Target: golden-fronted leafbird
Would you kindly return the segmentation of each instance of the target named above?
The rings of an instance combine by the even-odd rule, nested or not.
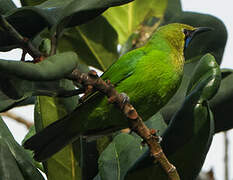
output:
[[[195,28],[191,26],[182,24],[174,23],[159,28],[152,36],[145,46],[131,51],[120,57],[100,78],[108,80],[114,85],[116,90],[120,93],[126,93],[130,99],[130,102],[135,108],[144,121],[146,120],[157,112],[165,105],[178,89],[182,78],[184,61],[184,51],[194,36],[202,32],[207,31],[211,29],[205,27]],[[29,139],[24,143],[24,147],[34,151],[34,158],[38,161],[44,161],[60,150],[66,145],[76,139],[81,135],[86,136],[93,136],[115,131],[128,127],[128,121],[121,111],[112,104],[109,104],[106,96],[101,93],[95,93],[87,99],[70,114],[63,118],[53,123]]]

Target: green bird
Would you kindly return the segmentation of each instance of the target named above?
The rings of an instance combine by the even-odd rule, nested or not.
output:
[[[159,28],[152,36],[145,46],[131,51],[120,57],[100,78],[108,80],[114,85],[116,90],[120,93],[126,93],[130,99],[130,102],[135,108],[144,121],[160,110],[176,92],[180,84],[183,75],[184,57],[184,51],[195,35],[211,29],[204,27],[195,28],[189,25],[174,23]],[[34,150],[34,158],[38,161],[44,161],[64,147],[64,146],[78,138],[80,135],[85,136],[94,136],[113,132],[128,127],[128,121],[121,111],[112,104],[109,104],[106,96],[98,92],[88,98],[70,114],[63,118],[53,123],[29,139],[24,144],[24,148]]]

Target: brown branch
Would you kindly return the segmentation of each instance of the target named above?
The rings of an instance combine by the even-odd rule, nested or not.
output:
[[[159,143],[159,137],[156,132],[156,130],[151,129],[151,130],[147,128],[145,124],[143,123],[142,119],[134,108],[129,102],[127,99],[127,97],[124,93],[120,93],[120,94],[115,90],[113,85],[108,81],[106,82],[99,78],[96,72],[92,70],[87,74],[83,73],[82,73],[76,69],[72,73],[68,78],[77,81],[78,83],[83,85],[83,87],[87,89],[90,94],[90,89],[94,91],[99,91],[103,93],[108,97],[108,101],[111,103],[117,104],[115,105],[120,108],[123,113],[124,113],[128,120],[130,129],[138,134],[149,147],[151,154],[151,156],[155,158],[166,172],[168,176],[171,180],[178,180],[180,179],[176,169],[168,160],[163,152],[161,147]]]
[[[29,40],[29,39],[23,37],[12,25],[8,22],[4,16],[0,15],[0,24],[8,33],[8,34],[16,40],[20,47],[33,57],[35,59],[39,58],[43,55],[42,54],[37,48],[36,49],[33,45]]]
[[[13,113],[8,111],[9,112],[5,112],[0,114],[1,116],[5,116],[14,120],[20,123],[25,125],[28,129],[34,124],[30,122],[29,122],[21,117],[20,117]]]

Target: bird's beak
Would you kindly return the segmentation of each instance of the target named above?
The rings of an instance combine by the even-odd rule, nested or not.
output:
[[[207,27],[199,27],[195,29],[192,34],[192,37],[197,36],[195,35],[200,34],[208,31],[212,31],[214,29]]]

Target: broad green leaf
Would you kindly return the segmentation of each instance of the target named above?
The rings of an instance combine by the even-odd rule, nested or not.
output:
[[[113,142],[109,144],[109,145],[101,155],[99,161],[99,170],[100,176],[102,180],[110,180],[108,179],[117,180],[123,180],[126,173],[128,169],[127,168],[134,164],[136,160],[136,158],[140,156],[145,150],[141,145],[133,136],[127,134],[121,133],[123,134],[118,135],[115,137]]]
[[[6,13],[11,10],[17,8],[15,4],[14,4],[12,0],[1,0],[0,3],[0,13],[1,15]]]
[[[0,25],[0,40],[1,38],[0,45],[0,51],[8,51],[14,48],[18,48],[17,47],[16,43],[13,38],[9,37],[7,32],[4,31],[1,27]],[[1,0],[0,3],[0,15],[2,15],[13,9],[17,8],[16,7],[12,0]]]
[[[69,51],[72,50],[78,54],[80,60],[88,65],[99,69],[105,71],[117,58],[117,35],[115,31],[112,27],[106,20],[104,17],[100,16],[86,24],[79,26],[74,27],[66,30],[63,35],[59,40],[58,46],[58,50],[61,52]]]
[[[71,73],[77,66],[78,59],[76,54],[72,52],[68,52],[64,53],[58,54],[51,56],[47,58],[41,62],[35,64],[33,63],[18,61],[4,60],[0,60],[0,70],[2,73],[6,73],[10,75],[14,75],[20,78],[28,80],[37,81],[42,81],[57,80],[63,78],[67,75]]]
[[[65,98],[53,98],[42,96],[37,97],[37,101],[35,109],[35,121],[36,131],[38,131],[45,127],[49,124],[63,117],[68,113],[74,110],[78,102],[77,97]],[[69,144],[63,149],[57,153],[44,163],[44,167],[49,180],[70,179],[77,180],[81,178],[81,170],[79,164],[79,158],[78,154],[74,154],[72,144]],[[74,86],[68,82],[66,79],[63,83],[64,86]],[[78,150],[80,154],[80,147],[77,147]]]
[[[34,36],[46,27],[50,27],[58,25],[63,26],[59,28],[62,28],[68,26],[74,26],[82,24],[91,19],[97,16],[109,7],[129,2],[132,0],[109,0],[105,1],[99,0],[68,0],[64,1],[56,0],[49,0],[35,6],[30,6],[19,8],[10,12],[6,15],[7,20],[24,36],[29,38]],[[25,18],[28,21],[24,21]]]
[[[153,17],[157,18],[157,25],[159,25],[162,19],[167,5],[167,1],[165,0],[146,0],[142,1],[138,0],[135,0],[135,1],[123,6],[111,8],[103,14],[116,30],[118,33],[119,39],[119,43],[122,44],[126,42],[130,35],[138,29],[142,25],[144,21],[146,21],[153,16]]]
[[[190,84],[190,90],[181,109],[176,113],[162,137],[163,139],[161,143],[162,148],[169,160],[176,168],[179,173],[181,179],[195,179],[200,171],[211,143],[214,132],[214,121],[212,113],[209,106],[208,101],[216,92],[219,86],[221,74],[218,66],[214,59],[209,57],[211,62],[204,62],[209,55],[205,56],[207,57],[202,58],[193,76],[193,83]],[[128,173],[126,179],[128,180],[132,179],[137,180],[141,179],[150,180],[157,178],[161,180],[169,179],[168,178],[164,170],[160,166],[157,161],[151,158],[149,151],[148,151],[142,155]],[[202,71],[204,68],[208,72]]]
[[[233,77],[232,70],[228,70],[228,73],[225,69],[223,73],[222,71],[222,76],[224,77],[221,82],[221,85],[218,92],[213,98],[210,102],[211,110],[212,108],[215,120],[215,133],[222,131],[225,131],[233,128],[232,113],[231,113],[233,105],[233,87],[232,83],[233,81]]]
[[[25,101],[33,96],[40,95],[56,97],[67,97],[75,95],[75,89],[73,88],[67,87],[63,87],[62,83],[59,81],[29,81],[13,76],[9,76],[4,73],[0,73],[0,112],[2,112],[19,105],[24,105],[24,101]]]
[[[11,175],[13,174],[15,175],[19,173],[18,172],[17,168],[18,166],[21,175],[24,179],[28,179],[43,180],[44,178],[33,164],[32,160],[28,155],[24,149],[15,141],[12,135],[7,127],[1,118],[0,119],[0,143],[1,151],[3,151],[2,147],[4,147],[5,151],[1,153],[0,154],[2,156],[0,165],[1,170],[0,171],[4,169],[1,168],[6,168],[6,166],[8,166],[8,173],[10,170]],[[23,179],[18,174],[16,178]],[[1,178],[4,173],[2,174],[1,172]],[[15,170],[16,174],[14,174],[14,170]],[[17,165],[17,167],[16,168],[16,163]],[[12,169],[9,168],[12,167]]]
[[[65,27],[69,26],[73,26],[80,25],[100,15],[101,14],[110,7],[115,6],[121,5],[133,1],[131,0],[104,0],[106,1],[100,0],[82,0],[76,1],[78,0],[74,0],[67,6],[66,6],[62,12],[61,18],[60,18],[58,23],[56,24],[58,33],[62,31]]]
[[[35,6],[40,4],[48,0],[20,0],[22,6]]]
[[[42,164],[38,162],[33,159],[33,152],[29,150],[25,149],[25,152],[28,153],[29,156],[31,157],[34,164],[34,165],[42,171],[44,172],[44,170]],[[36,133],[34,124],[33,126],[31,126],[28,132],[24,138],[21,144],[24,144],[24,142]]]
[[[0,160],[1,158],[0,165],[0,171],[1,179],[19,180],[24,180],[24,178],[20,171],[20,170],[15,159],[7,145],[4,140],[1,139],[0,142]]]
[[[126,173],[129,169],[136,161],[147,149],[147,147],[141,144],[142,140],[139,136],[132,134],[121,133],[117,135],[116,135],[113,140],[101,154],[98,161],[99,165],[99,173],[95,178],[95,180],[99,179],[104,180],[109,180],[107,179],[116,180],[123,180],[125,176]],[[166,125],[163,120],[162,116],[158,113],[152,117],[147,121],[146,120],[146,125],[150,128],[154,128],[159,131],[159,134],[163,133],[166,129]]]
[[[65,27],[71,27],[83,24],[99,15],[109,7],[118,5],[130,2],[131,0],[109,0],[105,1],[99,0],[68,0],[64,1],[56,0],[50,0],[43,2],[35,6],[28,6],[20,8],[14,9],[6,14],[5,16],[8,21],[21,35],[30,39],[34,38],[37,35],[44,29],[47,27],[52,28],[52,34],[58,30],[57,35],[62,32]],[[1,31],[0,36],[4,41],[0,43],[0,51],[7,51],[17,47],[17,42],[11,41],[12,39],[6,31]],[[24,20],[27,19],[27,21]]]

